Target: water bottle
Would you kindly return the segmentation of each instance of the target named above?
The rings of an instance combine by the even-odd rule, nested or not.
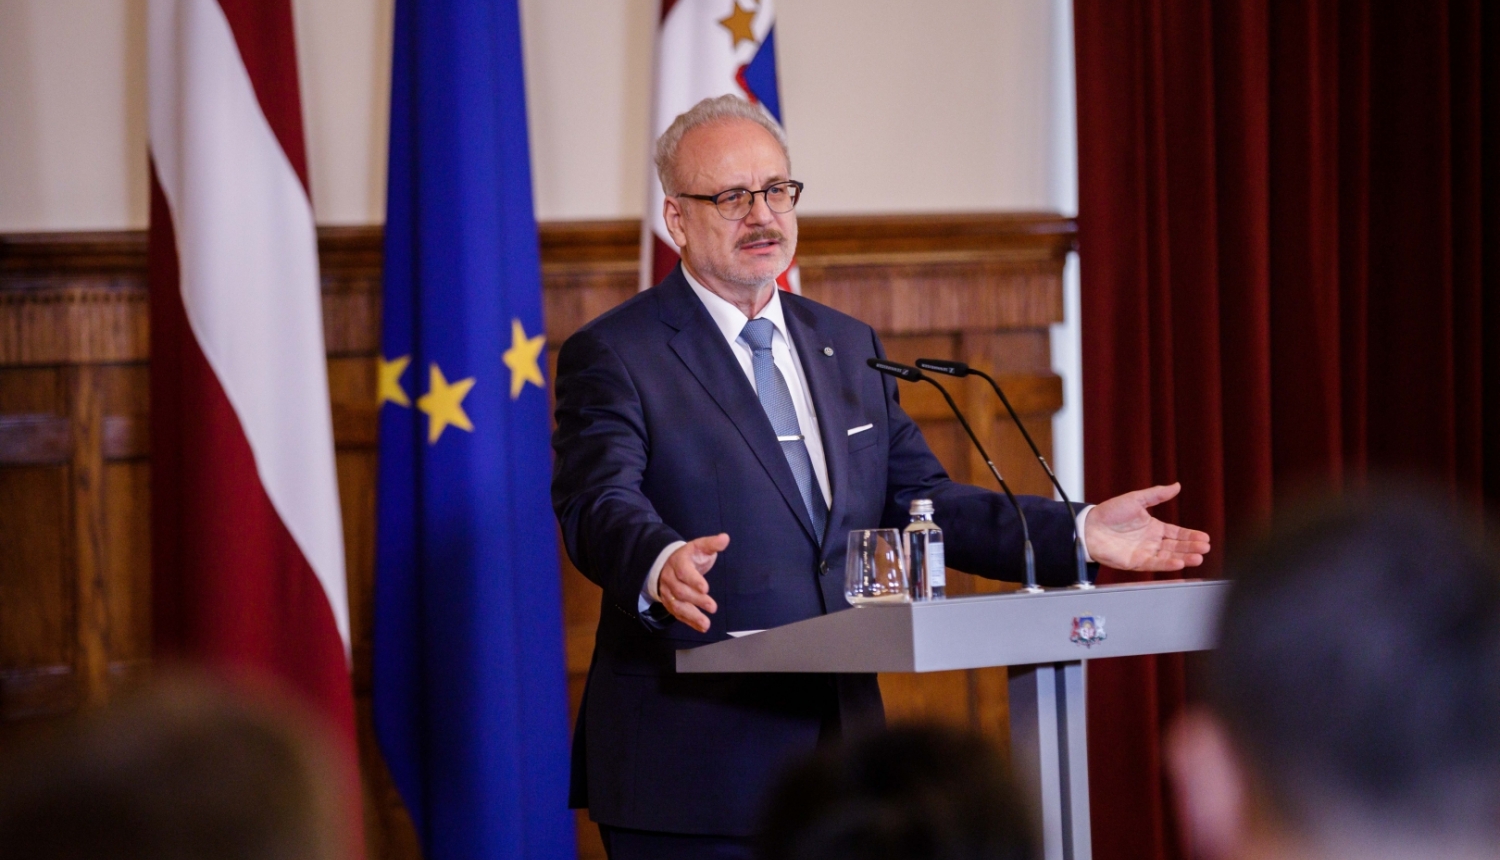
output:
[[[934,521],[934,506],[930,499],[915,499],[910,504],[910,523],[905,530],[909,565],[911,594],[914,600],[944,599],[946,586],[943,534]]]

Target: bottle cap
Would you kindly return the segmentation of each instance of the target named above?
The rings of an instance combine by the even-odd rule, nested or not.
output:
[[[914,515],[929,514],[935,513],[933,503],[930,499],[914,499],[910,505],[910,514]]]

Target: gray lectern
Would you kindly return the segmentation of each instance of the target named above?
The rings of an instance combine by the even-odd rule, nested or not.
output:
[[[1046,860],[1091,860],[1085,709],[1085,661],[1110,657],[1206,650],[1213,645],[1215,619],[1229,584],[1223,581],[1182,581],[966,597],[938,601],[862,606],[676,653],[678,672],[921,672],[1008,666],[1012,762],[1018,784],[1027,792],[1038,820]]]

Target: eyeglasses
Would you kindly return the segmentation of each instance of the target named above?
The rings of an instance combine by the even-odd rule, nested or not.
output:
[[[794,179],[775,183],[759,191],[737,188],[726,190],[715,195],[679,194],[674,196],[704,201],[712,203],[723,218],[734,221],[743,220],[753,208],[755,195],[763,195],[766,205],[772,212],[783,214],[794,210],[805,184]]]

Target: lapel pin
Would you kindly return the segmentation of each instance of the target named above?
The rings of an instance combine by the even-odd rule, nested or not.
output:
[[[823,349],[823,353],[827,356],[831,356],[835,353],[831,346],[825,346]]]

